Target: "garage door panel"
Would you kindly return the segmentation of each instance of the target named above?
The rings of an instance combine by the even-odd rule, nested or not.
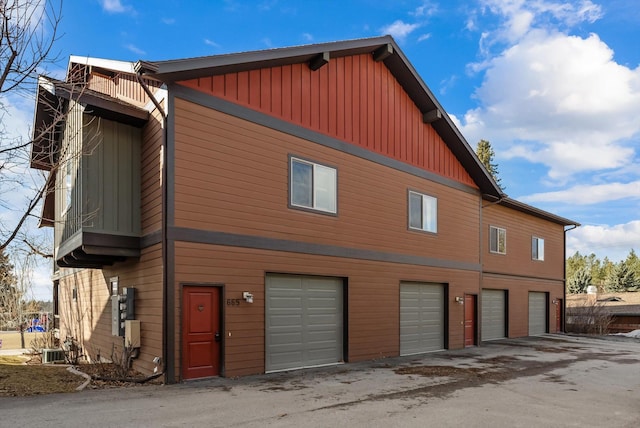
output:
[[[482,327],[481,325],[482,340],[484,341],[504,338],[506,330],[506,294],[504,290],[494,290],[482,289],[481,317]]]
[[[343,329],[342,298],[342,280],[335,278],[322,278],[285,275],[267,275],[266,287],[266,371],[272,371],[306,367],[336,363],[342,361],[342,333]],[[277,335],[285,328],[288,335]],[[283,348],[288,352],[282,353]]]
[[[532,336],[543,334],[547,332],[547,294],[543,292],[529,292],[529,335]]]
[[[444,286],[440,284],[430,284],[402,283],[400,287],[400,355],[406,355],[440,350],[444,348]]]

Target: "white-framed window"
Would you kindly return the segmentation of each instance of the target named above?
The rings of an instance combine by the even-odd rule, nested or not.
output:
[[[506,254],[506,231],[505,229],[493,226],[490,226],[490,252],[500,254]]]
[[[415,230],[419,230],[428,232],[437,233],[437,198],[419,193],[414,191],[409,191],[408,196],[409,228]]]
[[[293,157],[290,157],[290,205],[294,207],[304,208],[333,214],[337,213],[337,170],[331,167],[313,162]]]
[[[537,237],[533,236],[535,237],[532,237],[532,259],[535,260],[543,261],[544,259],[544,239]]]

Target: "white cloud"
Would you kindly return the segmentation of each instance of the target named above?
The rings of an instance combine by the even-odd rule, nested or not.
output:
[[[133,8],[130,6],[123,5],[120,0],[102,0],[102,4],[103,10],[109,13],[123,13],[133,11]]]
[[[425,33],[427,34],[423,34],[418,37],[417,41],[420,42],[427,40],[430,38],[431,38],[431,33]]]
[[[638,242],[640,242],[640,220],[636,220],[628,223],[610,226],[606,225],[585,225],[578,228],[567,233],[567,255],[569,256],[578,251],[583,254],[595,253],[596,255],[605,253],[609,259],[615,262],[623,260],[632,248],[638,248]]]
[[[394,22],[384,27],[380,30],[382,34],[387,34],[392,36],[396,39],[400,41],[404,40],[407,36],[415,30],[420,27],[420,24],[411,24],[405,23],[401,20],[397,20]]]
[[[493,31],[485,32],[490,44],[504,42],[512,44],[517,42],[533,28],[546,29],[563,29],[572,27],[583,22],[593,23],[602,17],[602,8],[589,0],[566,0],[562,1],[544,0],[527,1],[523,0],[481,0],[482,8],[502,18],[499,27]]]
[[[136,54],[141,55],[146,55],[146,52],[143,50],[132,44],[128,44],[124,46],[126,47],[125,48]]]
[[[542,193],[538,193],[518,198],[526,203],[547,202],[561,202],[574,205],[589,205],[629,198],[636,199],[640,199],[640,181],[634,181],[629,183],[611,183],[591,185],[585,184],[576,185],[566,190]]]
[[[461,122],[463,132],[472,141],[482,138],[489,139],[505,158],[522,157],[532,162],[543,163],[550,168],[549,177],[560,181],[578,172],[624,167],[634,162],[635,151],[631,144],[640,134],[640,67],[632,69],[614,62],[612,50],[594,33],[586,38],[541,30],[531,30],[516,44],[506,49],[499,55],[472,66],[473,71],[485,71],[483,82],[474,94],[481,106],[467,112]]]
[[[309,33],[304,33],[303,32],[302,37],[305,41],[312,42],[314,39],[313,35],[312,35]]]
[[[205,38],[204,41],[205,44],[216,48],[219,48],[220,46],[219,44],[212,40],[208,39]]]
[[[417,17],[428,17],[434,15],[438,10],[438,5],[429,1],[425,1],[422,5],[418,6],[410,15]]]

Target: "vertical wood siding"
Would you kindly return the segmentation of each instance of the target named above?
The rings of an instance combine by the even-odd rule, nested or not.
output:
[[[430,124],[423,124],[421,113],[383,62],[375,62],[369,54],[330,59],[327,65],[316,71],[311,71],[306,64],[298,64],[254,70],[202,78],[179,82],[184,85],[353,144],[475,187],[472,179]]]
[[[87,88],[133,104],[140,107],[149,102],[149,98],[140,85],[134,75],[123,73],[119,73],[114,76],[109,76],[96,72],[92,72],[88,77],[87,84]],[[152,90],[152,92],[160,87],[161,83],[154,80],[146,79],[142,79]]]
[[[154,366],[151,360],[156,356],[162,356],[162,322],[163,306],[161,249],[160,244],[143,250],[139,261],[120,263],[102,270],[88,269],[77,270],[60,268],[60,306],[61,340],[65,339],[68,334],[80,342],[85,355],[92,360],[96,359],[98,354],[103,358],[112,359],[112,349],[118,354],[122,349],[122,339],[111,334],[111,307],[109,278],[118,276],[120,287],[136,287],[135,315],[141,322],[141,341],[140,356],[134,362],[134,369],[150,374]],[[73,288],[77,289],[77,299],[73,299]]]
[[[87,230],[136,236],[140,234],[140,175],[141,129],[131,126],[102,118],[86,115],[83,129],[82,164],[81,168],[82,176],[82,205],[82,229]]]
[[[65,124],[60,155],[60,167],[56,174],[55,199],[55,248],[80,229],[82,218],[82,181],[81,166],[84,134],[83,117],[83,107],[77,102],[69,101],[69,112]],[[66,186],[67,166],[68,162],[71,166],[71,206],[64,212],[67,201],[65,190]]]

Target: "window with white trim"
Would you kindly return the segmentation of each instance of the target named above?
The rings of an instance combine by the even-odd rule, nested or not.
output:
[[[336,169],[327,166],[297,158],[290,157],[290,202],[291,206],[305,208],[330,213],[337,213],[337,173]]]
[[[408,201],[409,221],[409,229],[420,230],[428,232],[437,233],[437,198],[412,191],[409,191]]]
[[[490,226],[490,252],[500,254],[506,254],[506,231],[505,229],[493,226]]]
[[[537,237],[532,237],[532,259],[534,260],[543,261],[544,259],[544,239]]]

